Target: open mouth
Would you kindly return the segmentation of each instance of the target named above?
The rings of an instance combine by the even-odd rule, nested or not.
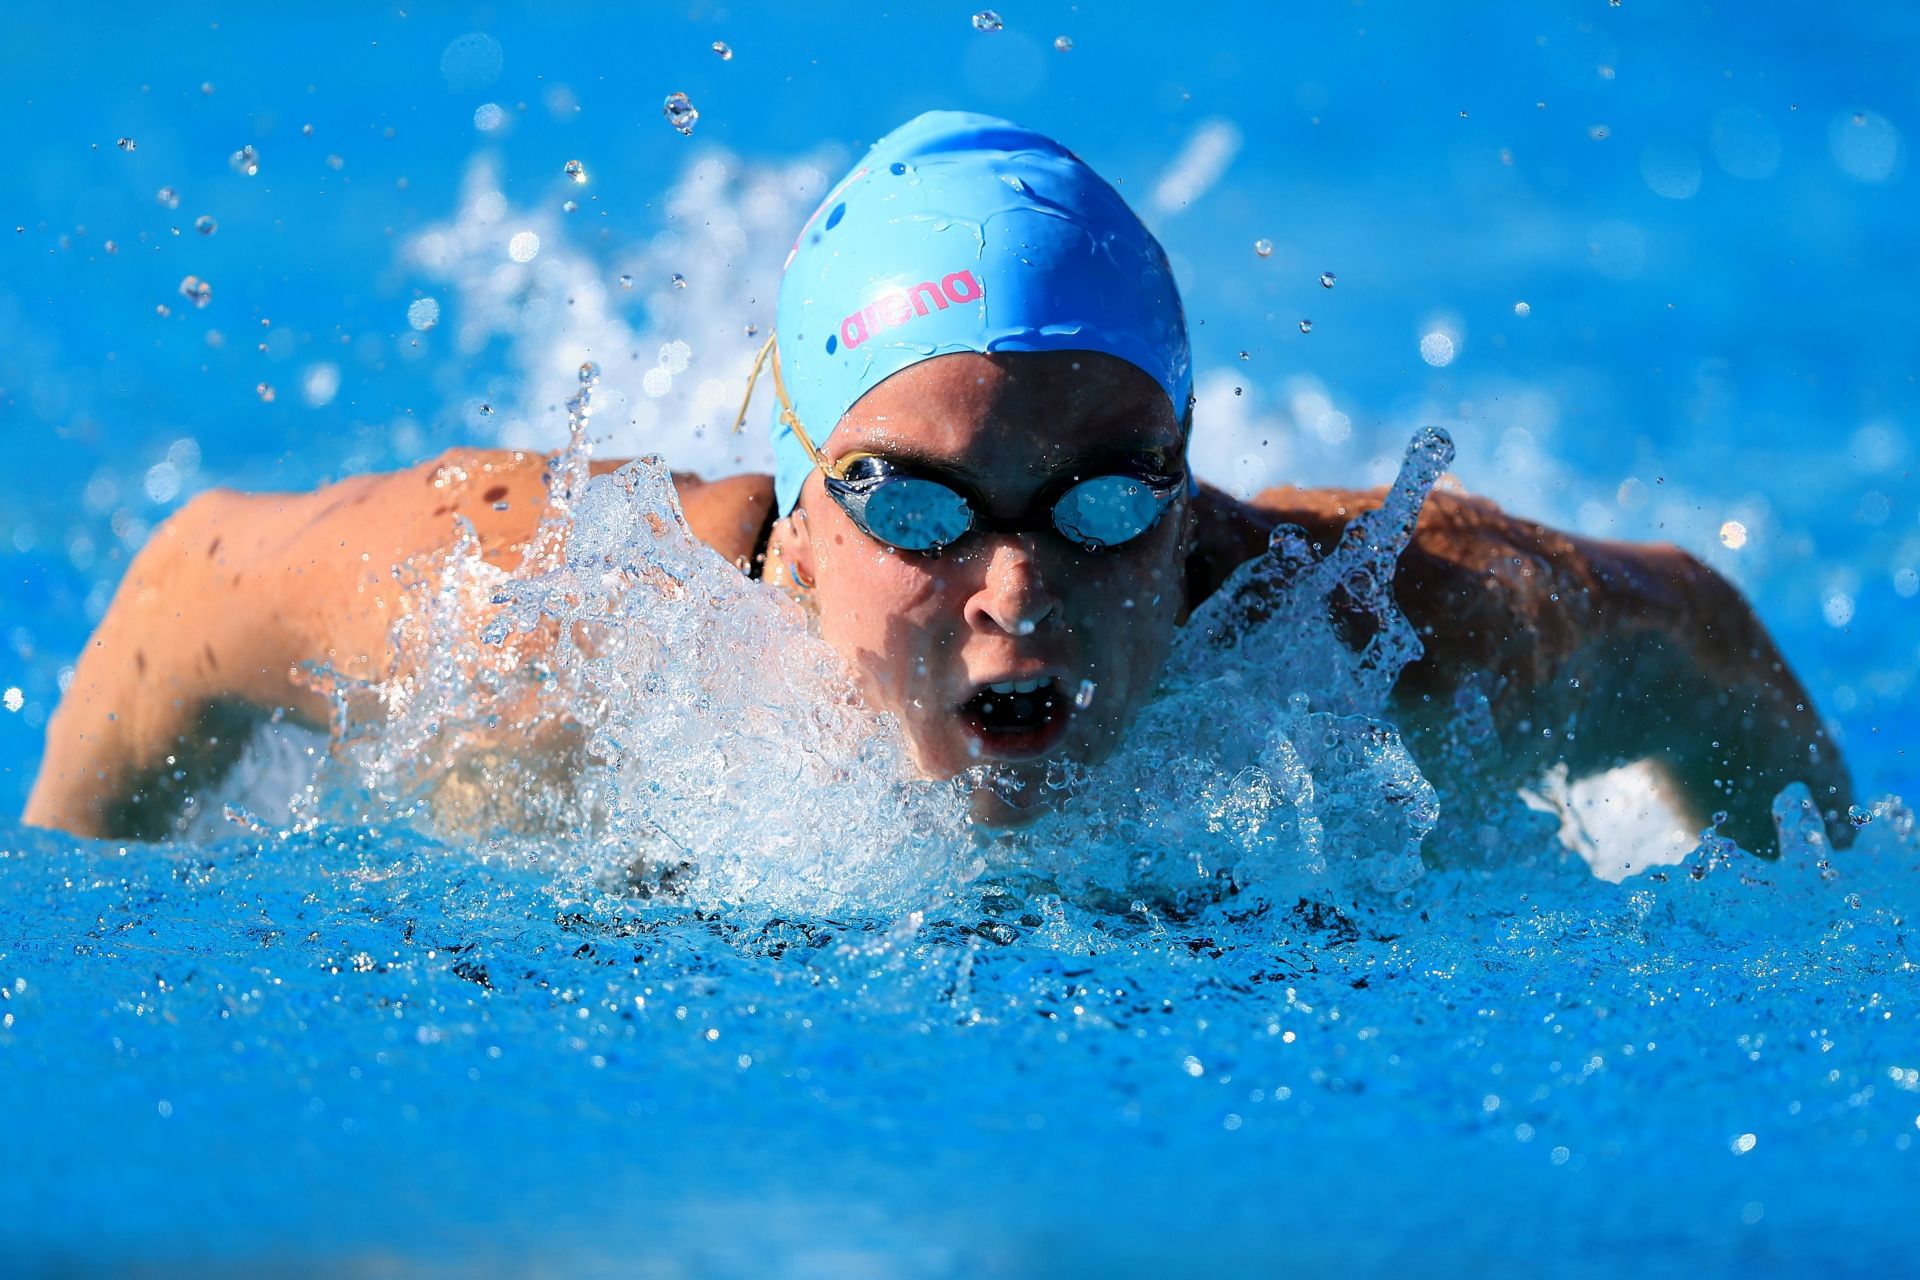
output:
[[[1059,682],[1051,677],[1030,680],[995,682],[985,686],[957,709],[985,755],[1006,758],[1039,755],[1053,748],[1063,736],[1072,712],[1072,703]]]

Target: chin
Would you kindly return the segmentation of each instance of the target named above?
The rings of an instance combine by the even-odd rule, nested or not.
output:
[[[1016,792],[997,779],[989,777],[981,780],[969,794],[969,816],[975,824],[998,830],[1015,830],[1031,824],[1052,810],[1058,802],[1058,794],[1047,788],[1037,779],[1020,779],[1026,785]]]

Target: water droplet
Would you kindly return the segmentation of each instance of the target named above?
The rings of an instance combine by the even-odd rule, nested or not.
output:
[[[1311,333],[1314,322],[1309,319],[1301,319],[1298,323],[1299,331],[1304,334]]]
[[[1469,113],[1467,110],[1461,109],[1458,114],[1461,119],[1469,118]]]
[[[1334,273],[1330,272],[1322,272],[1319,277],[1319,282],[1322,287],[1326,289],[1332,289],[1336,283],[1336,277]]]
[[[1419,343],[1419,351],[1422,358],[1429,365],[1435,367],[1445,367],[1452,362],[1456,354],[1456,345],[1452,336],[1444,331],[1434,330],[1423,335]]]
[[[1250,352],[1246,350],[1242,350],[1238,352],[1238,358],[1243,361],[1246,361],[1250,359]]]
[[[590,386],[598,379],[600,371],[596,363],[592,361],[585,361],[578,367],[578,381],[583,386]]]
[[[230,167],[236,172],[246,176],[257,176],[259,165],[257,151],[249,143],[230,155],[229,160]]]
[[[1053,43],[1053,47],[1060,52],[1068,52],[1072,50],[1074,46],[1073,40],[1064,34],[1056,37]]]
[[[676,289],[683,289],[687,287],[687,282],[683,275],[677,272],[672,274],[671,280],[672,286]]]
[[[1092,704],[1097,686],[1095,682],[1089,679],[1083,679],[1078,685],[1074,699],[1074,704],[1077,709],[1085,710]]]
[[[564,164],[564,173],[576,184],[584,185],[588,180],[588,176],[583,164],[578,159],[571,159]]]
[[[745,335],[751,337],[757,335],[758,329],[757,324],[749,322],[744,327],[744,331]]]
[[[1269,257],[1273,250],[1273,244],[1269,239],[1261,238],[1254,241],[1254,250],[1257,256],[1264,258]]]
[[[1523,318],[1529,316],[1531,311],[1530,304],[1523,300],[1515,303],[1513,309],[1516,316]]]
[[[194,303],[197,308],[205,308],[211,301],[211,289],[210,284],[193,275],[186,275],[178,286],[180,294]]]
[[[1234,394],[1241,397],[1244,393],[1244,388],[1241,386],[1234,386]]]
[[[578,203],[572,200],[566,200],[562,206],[563,212],[571,214],[577,211],[578,207]]]
[[[123,136],[117,139],[117,147],[124,152],[134,152],[137,148],[137,142],[131,137],[127,136]]]
[[[482,416],[491,416],[494,410],[490,403],[482,403],[479,407],[479,411]]]
[[[195,229],[202,235],[213,235],[217,229],[217,222],[210,215],[200,215],[194,222]]]
[[[179,199],[177,192],[172,187],[161,187],[156,194],[156,200],[163,208],[174,209],[178,207]]]
[[[304,123],[301,130],[303,136],[312,136],[315,127],[310,123]]]
[[[1597,124],[1589,128],[1588,134],[1591,139],[1597,141],[1605,140],[1610,134],[1609,126],[1602,124]]]
[[[985,32],[996,32],[1002,30],[1004,25],[1003,20],[997,12],[989,9],[976,12],[972,17],[972,25],[977,30]]]
[[[262,402],[271,403],[275,401],[276,397],[275,389],[269,384],[265,382],[261,382],[256,385],[256,394]]]
[[[674,128],[684,136],[690,136],[699,118],[699,113],[685,93],[676,91],[666,97],[663,107],[663,113]]]
[[[714,53],[723,61],[730,61],[733,56],[733,51],[725,41],[714,41],[711,46]]]
[[[618,283],[622,289],[631,290],[634,284],[634,279],[632,275],[628,274],[623,274],[618,277]]]

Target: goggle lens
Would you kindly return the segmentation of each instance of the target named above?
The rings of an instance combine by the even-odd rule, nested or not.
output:
[[[1122,544],[1145,533],[1158,521],[1168,499],[1164,492],[1158,494],[1140,478],[1122,475],[1095,476],[1072,487],[1054,504],[1052,520],[1062,535],[1085,546],[1098,548]]]
[[[966,500],[951,488],[934,481],[918,477],[894,475],[876,481],[866,495],[861,522],[869,534],[890,545],[905,550],[924,552],[944,547],[966,533],[972,522],[972,513]]]

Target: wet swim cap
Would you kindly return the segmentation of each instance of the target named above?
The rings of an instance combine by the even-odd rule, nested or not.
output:
[[[808,435],[820,446],[859,396],[893,374],[931,356],[955,352],[1099,351],[1127,361],[1154,377],[1184,420],[1191,389],[1190,353],[1181,302],[1164,251],[1112,187],[1056,141],[984,114],[938,111],[923,114],[882,138],[828,196],[803,228],[784,269],[777,310],[778,357],[794,409]],[[779,511],[791,512],[812,464],[807,450],[777,415],[773,431]]]

